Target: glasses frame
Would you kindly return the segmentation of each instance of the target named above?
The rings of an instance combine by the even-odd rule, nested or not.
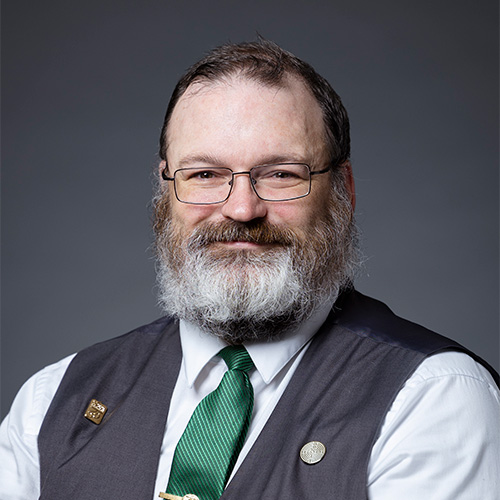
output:
[[[287,162],[283,163],[275,163],[271,164],[257,165],[249,170],[240,172],[235,172],[230,169],[231,168],[221,167],[216,168],[224,168],[231,172],[230,189],[227,196],[222,200],[215,202],[191,202],[181,200],[178,195],[175,179],[176,173],[181,171],[188,170],[188,168],[183,168],[175,170],[172,177],[167,176],[167,171],[168,167],[167,164],[161,173],[163,181],[174,181],[174,192],[177,200],[181,203],[193,205],[214,205],[226,202],[229,198],[232,192],[234,184],[234,177],[237,175],[248,175],[249,177],[252,188],[257,197],[262,200],[268,202],[279,202],[290,201],[306,197],[310,194],[312,183],[312,176],[326,173],[331,170],[333,165],[329,164],[326,168],[318,171],[312,171],[310,166],[308,164],[299,162]],[[287,165],[302,165],[308,168],[309,176],[309,184],[307,193],[299,196],[277,200],[272,200],[264,198],[257,193],[255,186],[256,181],[252,176],[252,172],[255,168],[269,166],[285,166]]]

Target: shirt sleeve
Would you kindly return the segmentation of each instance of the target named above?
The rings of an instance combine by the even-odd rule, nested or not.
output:
[[[22,387],[16,397],[8,414],[0,426],[0,500],[24,500],[28,498],[38,498],[40,493],[39,458],[37,439],[40,428],[51,401],[70,362],[74,358],[74,354],[55,364],[48,366],[30,378]]]
[[[500,400],[499,391],[488,371],[465,354],[456,352],[449,352],[435,355],[424,361],[399,393],[387,415],[379,437],[373,448],[368,473],[368,495],[370,500],[469,500],[473,499],[496,500],[500,499]]]

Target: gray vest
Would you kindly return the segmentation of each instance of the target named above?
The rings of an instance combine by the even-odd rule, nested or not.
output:
[[[372,447],[391,403],[407,379],[426,356],[449,349],[466,351],[461,346],[424,328],[395,316],[384,304],[350,291],[338,300],[328,319],[316,335],[278,404],[251,450],[220,499],[253,500],[262,498],[283,499],[298,498],[302,500],[324,498],[347,500],[366,500],[367,467]],[[121,337],[95,345],[79,353],[69,366],[44,420],[39,436],[41,475],[41,500],[89,500],[93,499],[148,500],[158,495],[154,488],[161,446],[172,393],[180,369],[181,351],[176,321],[164,318]],[[313,465],[306,464],[299,457],[300,447],[311,441],[321,441],[328,451],[322,461]],[[108,406],[108,412],[99,426],[84,418],[84,411],[93,397]]]

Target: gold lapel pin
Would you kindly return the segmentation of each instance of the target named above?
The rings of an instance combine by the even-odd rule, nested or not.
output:
[[[107,410],[107,406],[95,399],[92,399],[90,403],[85,412],[84,416],[89,420],[98,425],[100,424]]]
[[[322,460],[326,453],[326,449],[325,445],[318,441],[311,441],[303,446],[300,452],[300,457],[304,463],[312,465],[317,463]]]

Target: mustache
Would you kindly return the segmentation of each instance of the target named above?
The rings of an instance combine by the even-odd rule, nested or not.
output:
[[[207,223],[196,228],[188,240],[187,246],[188,250],[193,250],[206,247],[214,243],[225,242],[233,242],[238,241],[259,244],[289,246],[295,245],[298,241],[296,234],[289,229],[285,228],[266,222],[261,221],[246,223],[242,223],[235,221],[225,221],[216,223]]]

